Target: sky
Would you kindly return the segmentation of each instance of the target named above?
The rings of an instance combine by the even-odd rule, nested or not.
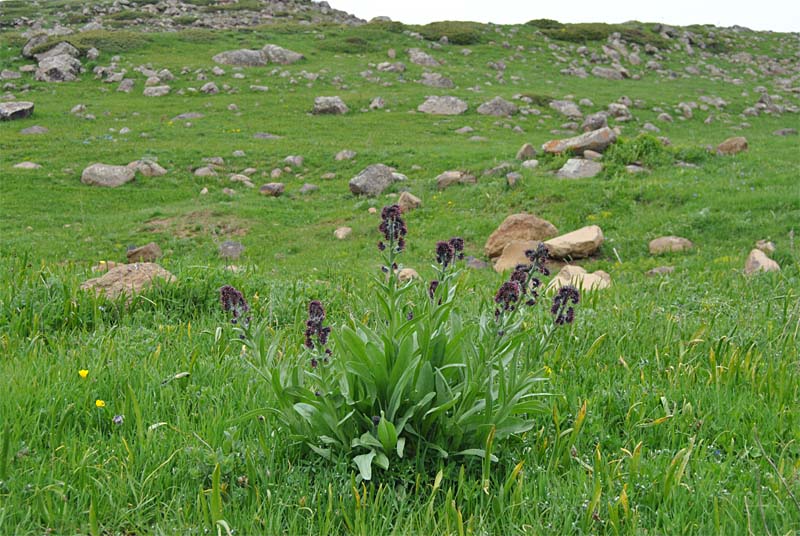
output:
[[[421,24],[444,20],[464,20],[505,24],[520,24],[532,19],[547,18],[565,22],[601,22],[614,23],[636,20],[644,22],[659,22],[676,25],[713,24],[720,26],[740,25],[755,30],[768,30],[784,32],[800,32],[800,0],[701,0],[561,0],[327,0],[331,7],[346,11],[366,20],[376,16],[387,16],[397,21],[410,24]]]

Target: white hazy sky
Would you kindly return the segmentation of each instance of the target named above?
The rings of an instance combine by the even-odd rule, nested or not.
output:
[[[768,30],[786,32],[800,32],[800,0],[726,0],[564,0],[560,1],[546,0],[327,0],[332,7],[346,11],[366,20],[376,16],[388,16],[395,20],[411,24],[421,24],[443,20],[465,20],[503,24],[517,24],[538,18],[547,18],[565,22],[622,22],[633,20],[681,25],[700,24],[714,24],[720,26],[742,25],[755,30]]]

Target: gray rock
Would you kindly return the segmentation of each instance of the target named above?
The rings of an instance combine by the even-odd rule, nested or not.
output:
[[[450,79],[438,73],[424,72],[422,75],[420,82],[422,84],[430,87],[443,88],[449,89],[455,87],[454,82]]]
[[[392,184],[397,181],[406,179],[403,175],[396,173],[394,169],[383,164],[373,164],[363,170],[349,181],[349,187],[351,192],[356,195],[360,195],[375,196],[379,195]]]
[[[116,91],[121,92],[130,93],[133,88],[135,84],[135,80],[130,78],[124,78],[119,84]]]
[[[583,132],[589,132],[607,127],[608,126],[607,119],[607,112],[597,112],[599,113],[594,113],[587,116],[586,117],[580,127]]]
[[[36,80],[47,82],[66,82],[75,81],[82,70],[82,66],[79,60],[67,54],[61,54],[56,56],[48,57],[39,62],[35,75]]]
[[[43,34],[36,35],[30,38],[27,43],[23,46],[22,53],[23,57],[29,58],[33,58],[33,50],[44,44],[48,42],[49,38],[48,34],[42,33]]]
[[[304,183],[299,190],[299,193],[305,195],[312,193],[319,190],[319,186],[309,183]]]
[[[305,58],[302,54],[289,50],[273,44],[267,44],[261,49],[261,53],[268,62],[284,65],[292,64]]]
[[[566,100],[554,100],[549,103],[550,108],[571,119],[581,119],[583,115],[579,107],[574,102]]]
[[[250,67],[262,66],[266,65],[268,61],[264,54],[259,50],[240,49],[238,50],[225,51],[213,56],[212,60],[216,63],[227,65]]]
[[[630,77],[624,69],[612,68],[596,66],[591,71],[592,75],[597,77],[615,81],[624,79]]]
[[[59,42],[59,43],[45,52],[35,55],[34,58],[39,62],[45,59],[55,57],[64,54],[76,58],[80,56],[80,51],[68,42]]]
[[[47,133],[50,130],[45,127],[37,125],[35,125],[24,129],[20,131],[21,134],[26,135],[38,135]]]
[[[498,96],[497,96],[489,101],[482,104],[478,107],[477,112],[482,115],[503,116],[509,116],[517,113],[518,109],[516,105]]]
[[[518,151],[516,155],[516,159],[525,161],[531,159],[536,155],[536,151],[534,147],[529,143],[525,143]]]
[[[129,263],[144,262],[153,262],[163,255],[161,248],[154,242],[151,242],[146,245],[131,249],[126,252],[126,256]]]
[[[350,160],[356,157],[357,153],[351,150],[342,150],[335,155],[335,160],[337,161]]]
[[[203,93],[207,94],[211,94],[211,95],[219,93],[219,89],[217,85],[212,81],[213,82],[208,82],[201,87],[200,91]]]
[[[157,177],[165,175],[168,171],[157,163],[150,160],[137,160],[128,164],[127,167],[137,172],[146,177]]]
[[[278,182],[264,184],[259,191],[260,194],[272,197],[277,197],[281,196],[284,192],[285,188],[285,184]]]
[[[12,101],[10,102],[0,102],[0,121],[14,120],[27,118],[33,113],[35,105],[31,102],[23,101]]]
[[[598,162],[576,158],[570,158],[558,171],[556,175],[560,178],[571,179],[590,178],[595,176],[601,172],[603,166]]]
[[[649,250],[652,255],[658,255],[666,253],[686,251],[691,249],[695,246],[691,241],[685,238],[676,236],[663,236],[650,241],[648,246]]]
[[[107,187],[117,187],[134,180],[135,176],[134,170],[126,166],[110,165],[100,163],[96,163],[89,166],[83,170],[81,178],[83,184]]]
[[[649,270],[644,274],[648,277],[651,277],[672,274],[675,270],[675,266],[660,266]]]
[[[339,96],[321,96],[315,98],[313,112],[315,114],[333,114],[335,115],[348,113],[349,109]]]
[[[467,103],[460,99],[452,96],[429,96],[417,109],[419,112],[436,115],[458,115],[464,113],[468,108]]]
[[[773,135],[779,136],[783,136],[798,135],[798,129],[794,128],[783,128],[777,130],[773,132]]]
[[[171,88],[167,85],[160,86],[155,86],[144,88],[143,95],[147,97],[160,97],[169,94]]]
[[[0,80],[10,80],[17,79],[21,78],[22,74],[20,72],[4,69],[0,73]]]
[[[428,67],[438,67],[441,63],[425,52],[418,48],[411,48],[406,51],[408,54],[411,62],[420,65]]]
[[[406,65],[401,62],[382,62],[376,65],[376,69],[381,72],[403,73],[406,69]]]

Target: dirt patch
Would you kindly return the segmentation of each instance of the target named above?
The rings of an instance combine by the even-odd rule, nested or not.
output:
[[[145,232],[170,234],[178,238],[192,238],[200,236],[225,237],[244,236],[248,231],[245,221],[229,216],[217,215],[210,211],[199,211],[166,218],[156,218],[146,221],[141,230]]]

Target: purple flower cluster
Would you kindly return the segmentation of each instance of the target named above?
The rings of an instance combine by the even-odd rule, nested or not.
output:
[[[579,304],[580,296],[578,289],[571,285],[567,285],[560,288],[554,298],[550,313],[555,317],[554,323],[558,325],[568,324],[574,322],[574,309],[571,304]]]
[[[515,310],[521,294],[521,288],[519,282],[511,280],[503,283],[498,290],[494,300],[499,307],[495,310],[495,317],[499,318],[502,313]]]
[[[320,301],[314,300],[309,303],[308,318],[306,322],[305,339],[305,346],[310,349],[324,350],[326,361],[331,352],[327,345],[331,328],[323,325],[326,316],[325,311]],[[317,358],[312,358],[311,363],[312,368],[317,367],[318,363]]]
[[[455,261],[464,259],[464,243],[463,238],[455,237],[447,241],[439,241],[436,245],[436,261],[445,269]]]
[[[245,316],[250,310],[249,306],[242,293],[231,285],[225,285],[219,289],[221,305],[224,311],[232,314],[231,324],[237,324],[240,319],[244,320],[242,323],[245,327],[249,324],[250,316]]]
[[[394,248],[393,253],[399,253],[405,249],[405,237],[407,233],[407,228],[405,222],[401,216],[402,212],[398,204],[383,207],[381,214],[381,222],[379,229],[383,236],[383,240],[378,243],[378,249],[383,252],[387,247]]]

